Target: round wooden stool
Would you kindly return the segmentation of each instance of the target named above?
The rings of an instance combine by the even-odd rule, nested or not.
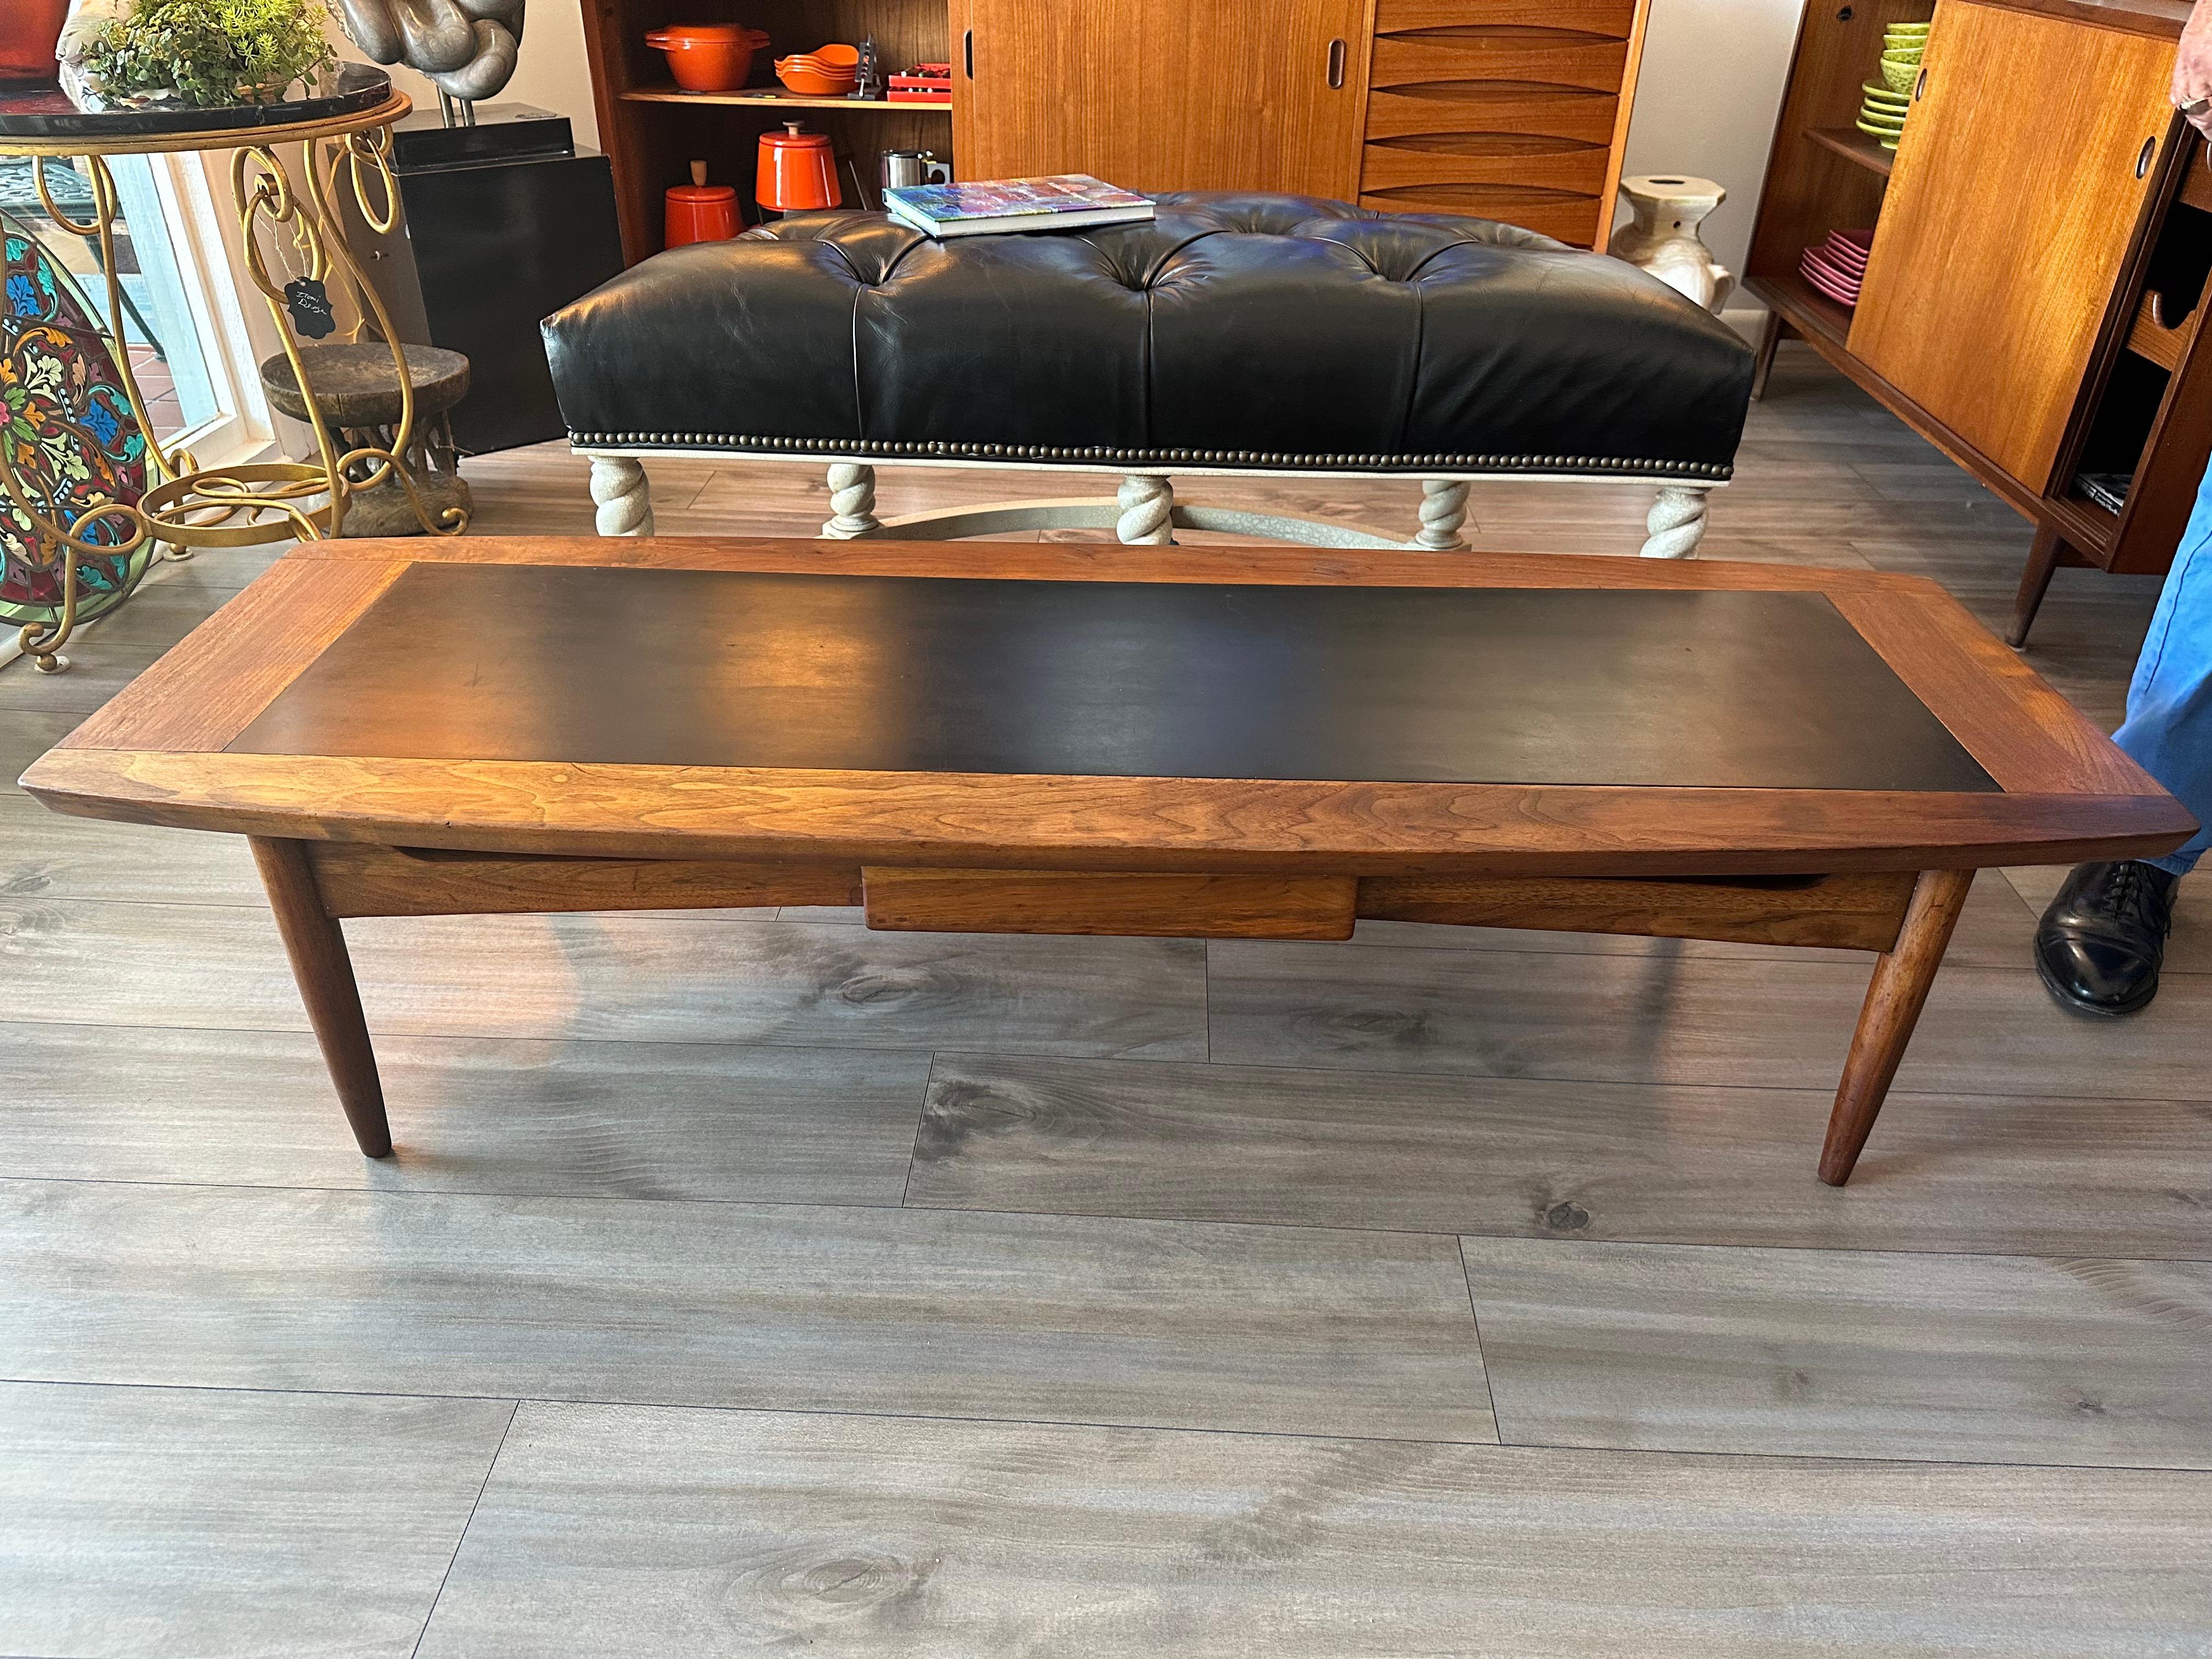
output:
[[[364,447],[390,449],[403,411],[398,370],[388,347],[379,341],[301,347],[310,386],[339,453]],[[470,390],[470,360],[458,353],[411,343],[404,348],[415,404],[414,431],[400,465],[429,518],[437,522],[448,509],[471,510],[471,494],[459,473],[448,412]],[[351,496],[340,533],[348,538],[379,538],[425,533],[400,480],[391,477]],[[281,354],[261,364],[260,378],[272,407],[297,421],[309,420],[289,360]],[[349,470],[356,480],[369,476],[374,467],[362,464]]]

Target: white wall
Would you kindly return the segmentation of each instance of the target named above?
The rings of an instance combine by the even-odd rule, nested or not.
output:
[[[1713,179],[1727,190],[1729,198],[1705,222],[1703,235],[1723,265],[1741,275],[1804,0],[1653,0],[1624,165],[1626,175],[1684,173]],[[1839,4],[1844,0],[1809,0],[1810,3]]]

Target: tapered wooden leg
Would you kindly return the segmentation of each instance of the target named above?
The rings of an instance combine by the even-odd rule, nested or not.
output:
[[[340,923],[326,914],[304,845],[291,839],[248,838],[307,1012],[343,1108],[363,1155],[372,1158],[389,1157],[392,1147],[377,1067]]]
[[[1878,959],[1836,1097],[1820,1162],[1820,1179],[1830,1185],[1845,1183],[1875,1121],[1913,1031],[1973,880],[1973,871],[1923,871],[1917,881],[1896,945]]]
[[[2006,635],[2007,642],[2016,649],[2022,647],[2057,570],[2062,563],[2078,562],[2069,557],[2069,549],[2054,528],[2045,526],[2038,529],[2016,593],[2013,623]]]
[[[1764,399],[1778,347],[1787,331],[1787,326],[1778,313],[1769,311],[1759,342],[1755,350],[1754,374],[1751,393],[1753,401]]]

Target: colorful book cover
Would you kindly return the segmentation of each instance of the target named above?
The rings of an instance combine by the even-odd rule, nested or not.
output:
[[[972,221],[1036,217],[1042,226],[1057,216],[1127,211],[1131,217],[1148,216],[1154,205],[1150,198],[1106,184],[1086,174],[890,188],[883,192],[886,208],[904,216],[935,224],[953,225]]]

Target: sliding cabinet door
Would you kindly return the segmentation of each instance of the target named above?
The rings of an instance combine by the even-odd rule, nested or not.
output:
[[[1133,190],[1280,190],[1350,199],[1357,192],[1371,0],[951,0],[956,161],[962,177],[972,180],[1080,171]]]
[[[1898,152],[1848,344],[1852,352],[2033,492],[2045,489],[2135,228],[2143,211],[2174,117],[2166,96],[2175,51],[2172,40],[1964,0],[1942,0],[1926,55],[1924,77]]]

